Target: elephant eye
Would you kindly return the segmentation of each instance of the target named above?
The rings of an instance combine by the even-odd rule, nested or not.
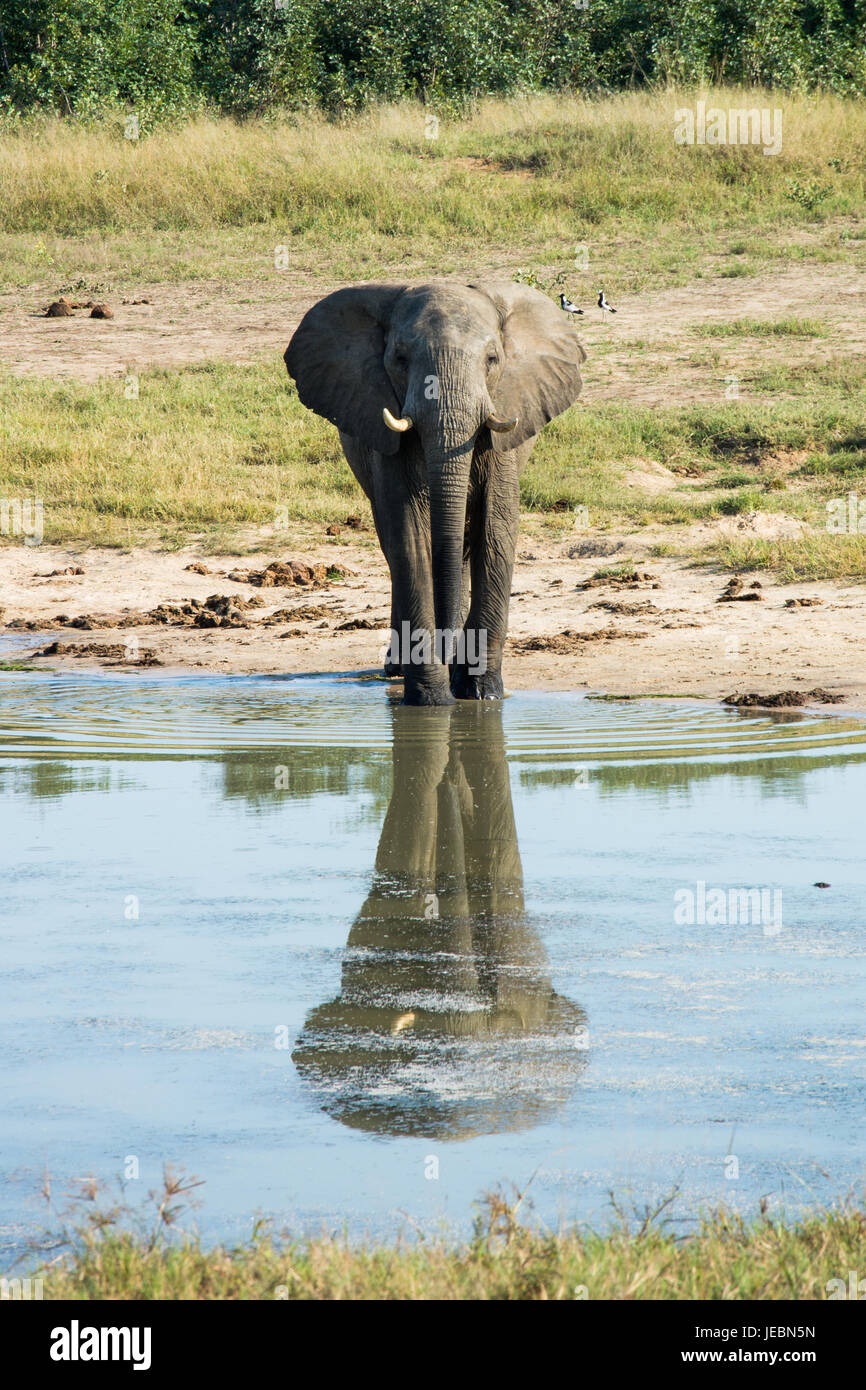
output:
[[[498,356],[494,353],[489,353],[487,357],[487,364],[488,368],[492,368],[498,364]]]
[[[396,366],[403,368],[407,367],[408,363],[408,360],[405,353],[398,351],[394,353],[393,359]]]

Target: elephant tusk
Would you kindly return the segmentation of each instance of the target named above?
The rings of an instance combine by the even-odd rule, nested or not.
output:
[[[391,1030],[391,1035],[396,1036],[406,1028],[410,1027],[414,1024],[416,1016],[414,1011],[408,1011],[400,1015],[393,1024]]]
[[[487,429],[493,432],[509,432],[517,426],[520,417],[514,417],[509,420],[500,420],[491,415],[485,420],[484,424]]]
[[[383,419],[388,428],[396,432],[404,432],[412,428],[413,422],[410,417],[406,417],[398,419],[393,416],[386,406],[383,410]]]

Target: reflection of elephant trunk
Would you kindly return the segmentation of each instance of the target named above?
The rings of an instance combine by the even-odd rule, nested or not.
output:
[[[311,1013],[293,1056],[300,1072],[322,1090],[325,1109],[343,1122],[365,1129],[457,1137],[533,1124],[563,1101],[582,1063],[583,1013],[552,989],[543,945],[527,919],[499,707],[476,706],[417,714],[395,709],[393,793],[381,834],[372,888],[349,934],[339,998]]]

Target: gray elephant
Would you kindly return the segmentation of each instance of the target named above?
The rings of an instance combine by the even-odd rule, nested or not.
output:
[[[503,693],[501,669],[519,517],[519,479],[541,427],[573,404],[582,387],[580,367],[586,356],[569,321],[543,293],[513,282],[460,283],[439,279],[417,286],[381,283],[343,289],[318,302],[303,318],[284,355],[302,402],[337,426],[348,463],[371,502],[375,526],[392,578],[390,674],[403,673],[405,704],[444,705],[460,699],[499,699]]]

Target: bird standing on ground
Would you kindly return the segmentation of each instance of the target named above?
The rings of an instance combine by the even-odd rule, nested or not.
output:
[[[560,306],[563,311],[571,315],[583,315],[583,310],[577,306],[562,292],[560,295]]]
[[[602,289],[599,294],[597,303],[603,314],[607,312],[612,314],[617,312],[608,302],[605,297],[603,289]]]

